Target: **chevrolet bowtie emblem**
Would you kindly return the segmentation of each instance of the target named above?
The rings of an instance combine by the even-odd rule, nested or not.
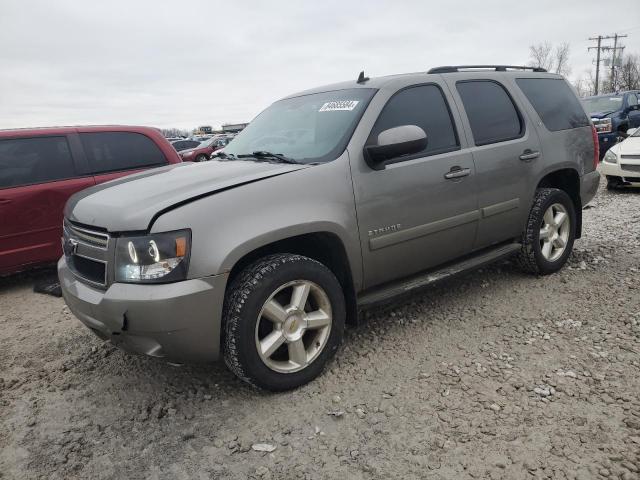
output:
[[[67,255],[71,255],[76,253],[77,251],[78,245],[78,241],[74,239],[70,238],[64,242],[63,247],[64,253]]]

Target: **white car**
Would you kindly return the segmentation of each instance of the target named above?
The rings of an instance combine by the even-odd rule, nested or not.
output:
[[[624,186],[640,186],[640,127],[627,130],[628,137],[623,141],[611,147],[605,154],[603,160],[599,166],[599,171],[607,177],[607,188],[612,189]]]

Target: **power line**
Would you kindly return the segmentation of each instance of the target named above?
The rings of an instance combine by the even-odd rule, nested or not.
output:
[[[612,80],[613,82],[615,71],[615,61],[616,51],[624,49],[623,45],[619,47],[617,45],[618,38],[625,38],[628,36],[616,34],[612,36],[611,35],[605,36],[599,35],[596,37],[590,37],[589,41],[597,41],[597,46],[588,47],[589,51],[595,48],[596,52],[596,64],[595,87],[595,95],[597,95],[599,90],[599,70],[601,59],[601,51],[612,51]],[[609,39],[614,39],[614,46],[603,46],[601,41]]]

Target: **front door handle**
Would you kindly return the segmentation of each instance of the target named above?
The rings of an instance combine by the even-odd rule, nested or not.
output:
[[[519,159],[523,161],[527,161],[527,162],[535,159],[539,157],[540,156],[540,152],[538,151],[534,151],[530,149],[526,149],[519,157]]]
[[[9,199],[0,199],[0,205],[7,204],[11,203],[11,200]]]
[[[461,168],[458,166],[453,166],[450,171],[444,175],[445,180],[446,179],[455,179],[467,176],[471,173],[469,168]]]

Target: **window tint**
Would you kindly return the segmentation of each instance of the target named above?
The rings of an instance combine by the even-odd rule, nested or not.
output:
[[[426,149],[419,154],[427,155],[445,152],[458,148],[458,140],[449,109],[443,94],[439,87],[432,85],[424,85],[405,89],[397,93],[388,101],[377,120],[369,138],[368,144],[375,144],[380,133],[385,130],[404,125],[415,125],[420,127],[426,132],[428,141]]]
[[[582,106],[569,86],[561,79],[539,78],[519,78],[516,82],[536,111],[547,129],[551,131],[565,130],[589,125],[589,120]]]
[[[66,137],[45,137],[21,139],[0,140],[0,188],[4,188],[52,181],[70,178],[76,176],[74,165]]]
[[[166,159],[155,143],[143,134],[124,132],[101,132],[99,133],[81,133],[80,135],[93,173],[99,173],[145,167],[167,164]]]
[[[510,140],[520,137],[523,131],[522,120],[511,99],[504,88],[495,81],[459,81],[456,86],[463,103],[471,128],[476,146]]]

